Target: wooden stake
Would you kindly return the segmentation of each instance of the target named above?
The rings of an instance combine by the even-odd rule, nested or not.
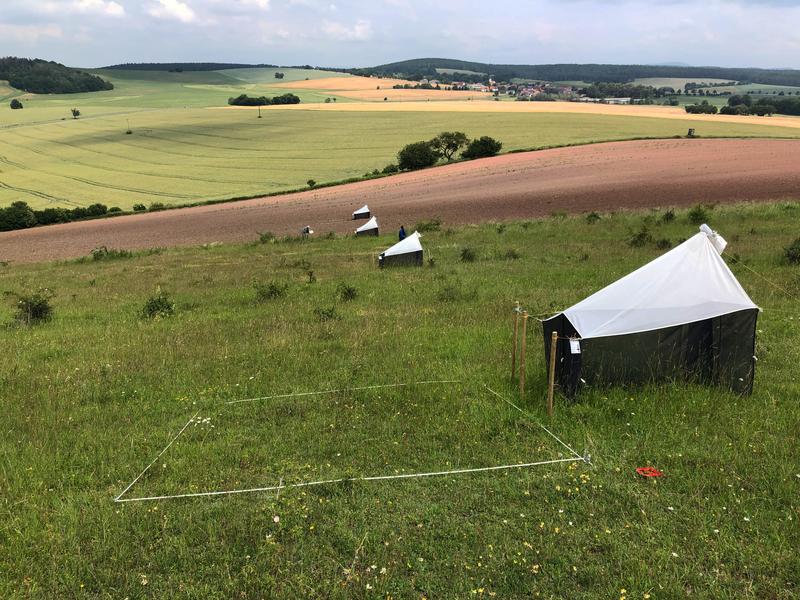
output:
[[[548,386],[547,409],[548,415],[552,417],[553,413],[553,396],[554,394],[556,358],[558,337],[558,333],[554,330],[551,335],[550,358],[549,369]]]
[[[513,337],[512,351],[511,374],[512,381],[516,374],[516,359],[518,347],[518,330],[520,311],[520,304],[517,300],[514,312]]]
[[[520,354],[519,375],[519,382],[520,400],[524,399],[525,380],[526,368],[526,354],[527,328],[528,312],[523,310],[522,317],[522,330]]]

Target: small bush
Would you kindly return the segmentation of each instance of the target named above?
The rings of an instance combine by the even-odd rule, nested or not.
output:
[[[687,216],[690,223],[694,225],[700,225],[708,221],[708,211],[701,205],[697,205],[689,211]]]
[[[267,231],[267,232],[257,232],[258,238],[258,243],[261,244],[273,243],[276,239],[275,235],[271,232]]]
[[[52,291],[45,288],[31,294],[17,296],[16,309],[14,317],[15,321],[21,324],[28,326],[48,321],[52,318],[53,309],[50,302],[54,295]]]
[[[325,322],[334,320],[338,320],[341,318],[338,313],[335,307],[322,308],[318,307],[314,309],[314,313],[317,318],[321,322]]]
[[[158,286],[154,295],[149,297],[142,309],[141,314],[142,318],[155,319],[172,316],[175,311],[175,304],[169,296]]]
[[[357,289],[354,287],[344,283],[340,283],[337,287],[337,292],[339,297],[341,301],[345,302],[355,300],[358,295]]]
[[[669,223],[675,221],[675,213],[673,209],[668,209],[663,213],[659,219],[661,223]]]
[[[415,230],[421,233],[428,232],[433,232],[441,230],[441,221],[438,217],[430,220],[418,222],[415,227]]]
[[[140,203],[137,203],[132,206],[134,212],[142,212],[147,210],[145,205]]]
[[[474,262],[477,258],[477,253],[472,247],[466,247],[461,250],[460,254],[460,258],[461,262],[470,263]]]
[[[255,282],[252,284],[255,291],[256,299],[256,303],[263,303],[272,300],[278,299],[284,296],[288,288],[288,284],[283,284],[272,281],[267,283]]]
[[[308,187],[310,188],[314,188],[317,184],[317,182],[313,179],[309,179],[307,182]]]
[[[19,99],[13,98],[10,103],[10,107],[12,110],[16,110],[23,109],[23,105]]]
[[[121,213],[122,211],[123,210],[119,207],[117,206],[113,206],[108,209],[108,213]]]
[[[634,233],[628,238],[627,242],[630,247],[636,248],[640,248],[652,242],[653,238],[646,226],[642,226],[642,228],[638,232]]]
[[[784,252],[784,256],[787,262],[794,265],[800,264],[800,238],[796,238],[790,246],[786,248]]]
[[[114,249],[110,249],[105,246],[101,246],[91,250],[91,256],[94,261],[108,260],[125,258],[129,258],[133,256],[132,252],[126,250]]]
[[[474,300],[477,296],[476,291],[469,292],[465,291],[462,286],[455,284],[447,284],[437,292],[436,299],[442,303],[450,303],[454,302]]]
[[[586,221],[588,224],[592,224],[596,223],[601,220],[601,217],[597,212],[593,211],[586,215]]]
[[[512,248],[513,249],[508,249],[504,252],[499,255],[502,260],[517,260],[521,258],[521,254],[517,250]]]
[[[400,170],[417,170],[435,165],[439,159],[439,155],[433,147],[430,141],[422,141],[410,144],[402,148],[398,154],[398,166]]]
[[[472,140],[464,151],[461,156],[466,159],[473,159],[494,156],[499,153],[502,148],[502,143],[488,136],[483,136],[480,138]]]
[[[660,250],[667,250],[671,249],[673,245],[671,241],[667,238],[663,238],[655,241],[656,248]]]
[[[387,174],[397,173],[400,170],[397,164],[391,164],[387,165],[382,169],[382,173]]]
[[[166,209],[166,205],[164,203],[160,202],[154,202],[149,205],[148,211],[152,212],[164,210]]]

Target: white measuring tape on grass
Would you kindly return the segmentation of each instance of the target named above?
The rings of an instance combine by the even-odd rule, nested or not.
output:
[[[372,482],[445,476],[528,468],[550,464],[584,462],[589,463],[589,457],[580,455],[528,413],[484,384],[485,389],[531,419],[572,454],[570,457],[541,461],[482,467],[423,472],[342,478],[284,484],[263,487],[139,497],[123,498],[126,493],[136,484],[183,433],[195,419],[199,413],[195,413],[153,460],[113,501],[118,503],[155,501],[184,498],[210,497],[275,491],[276,492],[287,489],[312,487],[350,482]],[[463,383],[456,380],[444,380],[367,386],[315,392],[304,392],[230,401],[225,404],[231,404],[261,400],[337,393],[349,391],[450,383]]]

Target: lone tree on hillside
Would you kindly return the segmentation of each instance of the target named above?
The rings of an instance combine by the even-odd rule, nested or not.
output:
[[[79,118],[81,114],[79,109],[75,108],[71,108],[71,113],[74,119],[75,119]]]
[[[10,104],[10,108],[15,110],[18,109],[22,109],[23,105],[19,99],[15,98],[11,100]]]
[[[473,159],[494,156],[499,153],[502,147],[502,143],[488,136],[483,136],[480,138],[472,140],[462,154],[462,157],[466,159]]]
[[[464,132],[442,132],[431,140],[431,146],[440,156],[448,161],[452,160],[454,154],[469,142],[468,138]]]
[[[283,72],[275,72],[274,74],[274,78],[277,79],[283,79],[285,75]]]
[[[401,170],[417,170],[435,165],[439,158],[439,154],[432,146],[430,141],[422,141],[410,144],[402,148],[398,154],[398,165]]]

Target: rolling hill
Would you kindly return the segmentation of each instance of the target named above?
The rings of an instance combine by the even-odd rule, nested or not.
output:
[[[777,85],[800,85],[800,70],[785,69],[732,68],[707,66],[631,65],[592,64],[561,64],[513,65],[484,63],[442,58],[421,58],[380,65],[375,67],[352,70],[358,74],[403,77],[413,79],[419,76],[434,77],[443,71],[471,72],[487,74],[501,80],[509,80],[514,78],[553,81],[580,81],[629,82],[639,78],[709,78]]]

